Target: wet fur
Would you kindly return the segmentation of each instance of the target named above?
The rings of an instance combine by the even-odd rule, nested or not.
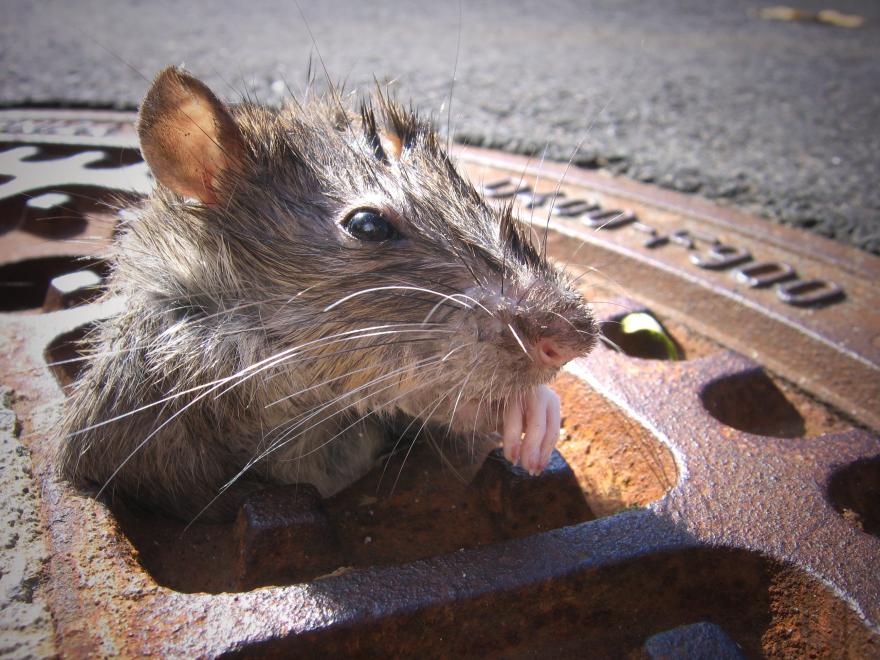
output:
[[[107,490],[187,520],[202,513],[212,519],[229,517],[243,492],[266,483],[311,482],[326,496],[350,484],[373,465],[392,416],[449,426],[464,438],[493,430],[502,401],[551,378],[554,371],[538,367],[522,346],[547,333],[585,353],[594,343],[595,327],[590,310],[506,210],[493,209],[455,169],[431,126],[379,93],[354,112],[343,108],[338,91],[275,109],[243,104],[229,110],[241,137],[241,148],[216,182],[223,198],[211,205],[184,198],[160,185],[125,227],[114,248],[106,298],[124,297],[125,311],[99,324],[86,340],[88,366],[71,391],[61,452],[64,476],[82,488]],[[393,221],[403,240],[362,244],[338,226],[347,213],[360,207],[377,208]],[[464,401],[479,402],[481,421],[452,414]],[[232,480],[238,485],[226,498],[214,499]]]

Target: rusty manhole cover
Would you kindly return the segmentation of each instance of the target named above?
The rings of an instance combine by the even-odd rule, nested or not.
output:
[[[880,637],[880,426],[880,259],[709,204],[596,174],[473,149],[457,149],[458,162],[490,198],[516,202],[521,218],[541,231],[550,219],[550,254],[576,271],[619,352],[604,346],[566,370],[557,383],[564,406],[564,437],[546,473],[533,479],[490,454],[480,466],[466,451],[441,458],[421,445],[406,460],[393,455],[385,468],[400,478],[382,481],[382,469],[326,502],[307,489],[275,489],[250,498],[234,525],[181,524],[115,504],[109,507],[76,494],[54,477],[55,428],[65,385],[76,372],[74,342],[103,311],[91,302],[106,272],[102,254],[113,234],[119,202],[149,190],[151,183],[137,151],[130,113],[0,112],[0,267],[4,385],[12,389],[17,438],[30,452],[42,530],[48,561],[33,597],[48,605],[56,648],[66,655],[190,655],[310,653],[539,656],[704,654],[877,656]],[[671,336],[672,352],[652,344],[650,334],[623,332],[621,320],[635,311],[659,318]]]

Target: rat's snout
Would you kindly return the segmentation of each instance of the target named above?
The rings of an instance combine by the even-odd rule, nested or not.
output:
[[[543,314],[533,312],[529,315],[516,314],[511,325],[519,330],[529,354],[536,366],[555,370],[560,368],[573,359],[587,355],[595,344],[596,332],[594,319],[586,308],[580,308],[573,311],[569,309],[567,315],[551,312]]]
[[[481,309],[489,312],[493,318],[491,323],[481,315],[475,317],[483,322],[483,337],[499,344],[508,353],[519,361],[520,367],[533,376],[545,378],[572,360],[587,355],[595,345],[598,332],[597,324],[590,308],[579,296],[571,292],[561,291],[545,282],[539,282],[521,290],[510,288],[503,294],[497,290],[469,289],[465,294],[479,301]]]
[[[556,369],[560,368],[573,359],[586,352],[584,349],[579,348],[575,349],[565,344],[559,342],[549,337],[543,337],[536,342],[535,349],[535,353],[537,358],[542,365]]]

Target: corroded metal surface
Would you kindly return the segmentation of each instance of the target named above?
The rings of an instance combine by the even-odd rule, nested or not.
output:
[[[857,461],[880,457],[880,441],[871,434],[857,430],[814,438],[781,438],[741,432],[716,420],[705,406],[701,395],[709,388],[732,380],[739,388],[744,380],[762,381],[763,370],[750,359],[731,353],[680,363],[651,362],[645,364],[604,349],[593,358],[573,365],[571,370],[618,403],[676,449],[682,478],[664,499],[651,507],[701,542],[753,549],[781,561],[803,566],[847,596],[875,627],[880,621],[880,580],[875,571],[880,550],[880,540],[850,525],[835,509],[827,494],[827,484],[837,471]],[[752,408],[743,414],[762,416],[768,409]]]
[[[738,647],[724,632],[719,626],[710,623],[704,622],[681,627],[652,636],[645,644],[645,650],[650,660],[686,660],[692,658],[711,658],[715,660],[740,660],[744,657]]]
[[[337,534],[323,509],[320,495],[314,487],[308,484],[296,484],[281,488],[265,489],[250,496],[240,508],[234,529],[238,544],[237,570],[239,588],[245,590],[259,586],[286,583],[306,569],[323,573],[330,572],[342,564]]]
[[[530,477],[524,469],[512,465],[504,459],[501,449],[496,449],[487,456],[472,485],[479,491],[485,505],[489,509],[507,537],[517,537],[566,526],[595,518],[586,502],[571,468],[558,451],[554,450],[544,472],[536,477]]]
[[[422,472],[400,480],[406,496],[426,500],[408,530],[429,540],[457,534],[466,520],[477,542],[414,554],[409,560],[362,551],[386,540],[366,536],[356,549],[342,531],[379,507],[374,496],[320,503],[307,488],[256,494],[242,510],[236,527],[200,528],[204,542],[175,529],[169,557],[179,574],[227,564],[236,584],[168,581],[152,562],[147,541],[169,526],[75,493],[55,478],[56,429],[63,391],[77,363],[47,366],[47,362],[75,358],[69,340],[106,312],[89,301],[95,276],[57,279],[82,268],[72,257],[86,254],[100,279],[100,251],[112,234],[113,214],[77,209],[67,227],[93,228],[100,241],[67,243],[51,230],[29,231],[22,220],[51,222],[53,204],[69,205],[77,186],[59,186],[69,198],[5,199],[0,264],[7,287],[18,279],[29,292],[4,307],[0,331],[4,384],[15,389],[14,405],[32,460],[51,558],[40,592],[52,609],[58,646],[67,655],[261,655],[314,654],[463,656],[508,654],[550,656],[652,654],[662,642],[689,649],[712,642],[754,656],[832,654],[868,657],[880,655],[880,520],[876,504],[880,473],[880,438],[857,428],[806,438],[806,419],[764,369],[803,374],[805,389],[840,405],[839,384],[850,378],[854,404],[845,408],[866,425],[876,424],[867,403],[876,401],[876,317],[861,314],[872,301],[876,262],[824,245],[811,256],[791,247],[775,228],[760,242],[723,210],[709,226],[694,219],[708,209],[675,207],[681,199],[648,199],[642,189],[625,197],[625,185],[572,171],[572,185],[594,185],[582,202],[566,187],[569,204],[551,217],[550,253],[565,262],[573,241],[587,241],[572,263],[612,254],[621,263],[604,264],[645,296],[602,308],[605,325],[620,321],[619,304],[680,320],[751,356],[718,349],[684,362],[641,359],[603,347],[569,367],[559,386],[565,405],[576,407],[585,383],[609,399],[634,426],[644,427],[672,452],[678,472],[665,495],[648,505],[596,519],[583,497],[578,465],[557,454],[547,474],[532,480],[493,456],[461,487]],[[843,292],[817,304],[779,299],[779,286],[813,279]],[[504,159],[464,152],[475,178],[489,160],[496,170]],[[43,163],[88,149],[50,140],[53,151]],[[538,212],[552,205],[552,194],[519,195]],[[826,357],[838,371],[826,389],[818,386]],[[737,344],[752,332],[771,330],[753,350]],[[493,187],[499,197],[523,193],[515,180]],[[792,357],[788,341],[815,363],[813,372]],[[689,259],[696,250],[711,267],[730,259],[740,263],[704,268]],[[774,266],[760,268],[742,259],[743,251]],[[584,234],[585,228],[616,222],[614,230]],[[821,288],[804,286],[792,296],[819,295]],[[387,521],[367,528],[379,535]],[[113,117],[125,140],[126,124]],[[126,155],[123,169],[137,165]]]

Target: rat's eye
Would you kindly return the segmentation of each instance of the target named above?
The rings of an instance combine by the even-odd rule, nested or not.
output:
[[[363,241],[384,241],[396,239],[401,236],[395,228],[379,211],[372,209],[360,209],[350,214],[341,225],[352,236]]]

